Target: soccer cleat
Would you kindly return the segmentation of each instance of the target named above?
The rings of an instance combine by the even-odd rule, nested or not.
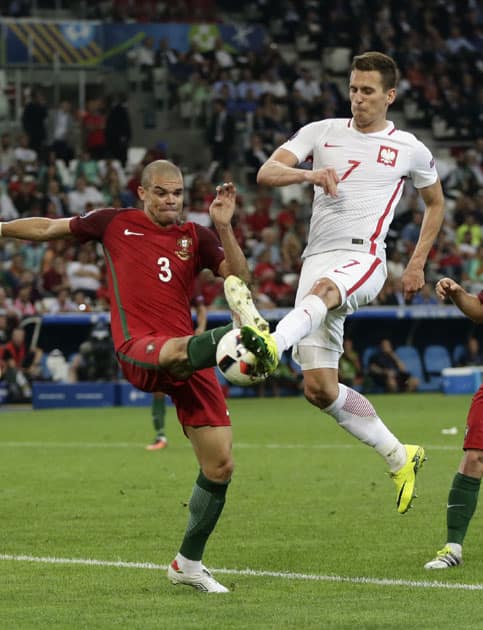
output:
[[[193,588],[202,592],[211,593],[226,593],[230,591],[227,588],[214,579],[210,572],[203,565],[200,573],[192,574],[193,575],[187,574],[180,569],[175,559],[168,567],[167,575],[172,584],[176,585],[181,584],[193,587]]]
[[[453,550],[448,544],[443,549],[437,552],[437,556],[432,560],[426,563],[424,566],[425,569],[445,569],[455,567],[460,565],[463,563],[462,559],[462,555]]]
[[[166,437],[162,436],[163,437],[158,438],[151,444],[145,447],[147,451],[152,451],[164,449],[168,446],[168,442]]]
[[[234,323],[237,328],[247,325],[252,326],[264,332],[269,332],[269,324],[260,314],[256,308],[250,291],[245,283],[238,277],[230,274],[224,281],[224,291],[227,302],[232,313]]]
[[[397,496],[396,501],[397,509],[400,514],[404,514],[410,508],[412,501],[415,496],[415,483],[416,475],[426,459],[424,448],[416,445],[405,445],[405,449],[407,454],[407,460],[404,466],[398,471],[390,474],[397,488]]]
[[[278,353],[278,349],[274,339],[269,332],[264,332],[253,326],[246,325],[241,328],[240,334],[242,342],[246,349],[253,353],[257,359],[257,373],[268,376],[274,372],[277,367],[279,362]]]

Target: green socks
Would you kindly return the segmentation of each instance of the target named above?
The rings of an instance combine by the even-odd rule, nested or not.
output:
[[[164,396],[160,398],[153,397],[151,410],[152,414],[153,425],[155,429],[156,433],[156,438],[160,438],[165,436],[165,430],[164,432],[165,422],[165,400]]]
[[[233,324],[231,323],[223,327],[214,328],[197,335],[190,338],[187,348],[188,356],[190,362],[193,370],[198,370],[216,366],[216,351],[218,343],[223,336],[228,332],[233,329]]]
[[[216,483],[208,480],[200,470],[189,504],[190,516],[186,532],[179,552],[186,558],[193,560],[201,560],[207,540],[214,528],[224,507],[225,497],[229,482],[225,483]]]
[[[448,498],[447,517],[447,542],[456,543],[462,545],[471,519],[476,509],[481,480],[458,473],[454,477]]]

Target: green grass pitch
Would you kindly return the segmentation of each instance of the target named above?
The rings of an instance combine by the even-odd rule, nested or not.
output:
[[[3,411],[0,415],[0,627],[5,630],[54,628],[205,629],[289,628],[386,629],[482,628],[483,574],[482,507],[475,514],[464,547],[465,566],[442,572],[426,572],[423,565],[445,541],[445,508],[449,485],[459,463],[469,396],[417,395],[371,396],[380,415],[402,441],[425,444],[429,458],[418,478],[418,498],[406,516],[396,514],[394,486],[379,455],[341,430],[333,421],[300,398],[229,400],[234,431],[235,472],[224,513],[207,547],[204,561],[232,591],[229,595],[206,595],[169,583],[164,572],[177,550],[189,515],[186,506],[197,471],[194,457],[170,406],[167,421],[169,448],[162,452],[146,452],[143,447],[153,438],[149,409],[135,408],[39,411]],[[458,435],[442,434],[443,428],[458,427]]]

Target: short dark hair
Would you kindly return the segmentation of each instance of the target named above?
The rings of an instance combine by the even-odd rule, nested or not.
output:
[[[396,63],[392,57],[376,51],[371,51],[358,55],[354,56],[350,70],[371,71],[377,71],[381,74],[382,84],[385,91],[396,88],[399,78],[399,71]]]

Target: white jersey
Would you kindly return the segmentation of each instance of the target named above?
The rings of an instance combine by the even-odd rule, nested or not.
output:
[[[352,119],[327,119],[306,125],[281,146],[295,155],[300,164],[312,156],[314,170],[331,167],[335,169],[340,179],[335,199],[326,195],[321,187],[314,185],[314,196],[308,241],[303,257],[338,249],[361,251],[384,257],[385,239],[397,204],[402,194],[404,179],[411,178],[416,189],[433,185],[438,179],[433,157],[426,146],[410,133],[397,130],[390,120],[383,131],[372,133],[362,133],[354,129]]]

